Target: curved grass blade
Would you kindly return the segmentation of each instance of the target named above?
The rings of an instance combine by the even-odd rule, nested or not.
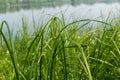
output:
[[[114,26],[113,25],[103,21],[98,20],[86,19],[81,19],[83,20],[78,20],[70,23],[62,28],[60,32],[56,38],[58,39],[58,38],[63,31],[71,25],[76,23],[83,22],[95,22],[105,24],[110,26]],[[84,24],[87,25],[89,23]],[[84,27],[83,25],[82,27]]]
[[[102,63],[103,63],[112,67],[113,67],[117,68],[115,66],[110,63],[106,61],[103,61],[103,60],[91,57],[88,58],[90,59],[101,62]]]
[[[19,80],[19,71],[17,67],[17,63],[15,57],[17,56],[15,56],[12,44],[11,34],[10,29],[6,21],[3,21],[1,25],[0,31],[3,38],[8,49],[10,54],[10,56],[12,60],[13,65],[15,70],[17,80]],[[4,34],[2,31],[2,29],[4,25],[5,24],[8,30],[9,35],[10,45]]]

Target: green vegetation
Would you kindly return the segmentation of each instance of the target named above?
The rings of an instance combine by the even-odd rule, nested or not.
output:
[[[53,16],[45,25],[35,25],[34,20],[33,21],[33,33],[29,35],[29,29],[27,29],[31,26],[27,26],[27,22],[23,21],[23,26],[22,24],[23,31],[21,32],[17,32],[15,37],[12,36],[11,31],[9,28],[9,26],[6,21],[1,22],[0,35],[0,80],[119,80],[120,78],[120,43],[119,45],[120,39],[120,29],[119,20],[115,19],[116,20],[103,21],[86,19],[70,22],[72,23],[67,24],[65,21],[64,17],[60,18],[56,17]],[[8,36],[3,30],[4,27],[7,27],[8,31]]]

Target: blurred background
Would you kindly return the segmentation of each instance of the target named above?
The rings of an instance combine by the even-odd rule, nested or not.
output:
[[[52,7],[61,6],[66,4],[75,6],[78,5],[83,4],[87,4],[91,5],[97,3],[107,3],[107,4],[111,3],[120,2],[120,0],[0,0],[0,13],[11,12],[18,11],[22,9],[39,9],[43,7]]]
[[[120,16],[120,3],[119,5],[120,0],[0,0],[0,24],[3,20],[7,21],[10,27],[13,31],[17,31],[17,30],[21,29],[22,24],[22,20],[23,18],[27,21],[29,26],[33,25],[32,23],[34,18],[34,23],[39,26],[40,25],[46,23],[53,15],[59,17],[60,19],[61,15],[61,11],[63,13],[65,20],[68,23],[75,20],[84,19],[94,19],[105,20],[109,17],[110,18],[114,18]]]

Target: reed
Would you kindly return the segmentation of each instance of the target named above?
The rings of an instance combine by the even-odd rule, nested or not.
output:
[[[13,80],[45,80],[70,80],[74,79],[77,80],[81,79],[86,80],[97,80],[108,79],[106,80],[112,79],[112,80],[120,78],[120,49],[120,43],[119,45],[120,37],[120,25],[116,24],[118,20],[112,20],[112,22],[109,22],[109,20],[105,21],[86,19],[85,19],[74,21],[68,24],[66,23],[63,14],[62,17],[63,18],[59,18],[54,16],[44,25],[35,25],[35,23],[33,20],[34,26],[33,24],[34,31],[33,29],[33,34],[29,34],[29,27],[27,22],[23,19],[22,25],[23,31],[18,33],[16,33],[16,37],[11,36],[11,31],[9,26],[6,21],[1,22],[0,35],[1,46],[0,49],[0,65],[2,65],[0,68],[0,78],[8,80],[10,79]],[[6,34],[2,30],[4,26],[6,26],[8,30],[8,35],[4,35]],[[4,61],[5,59],[5,62],[3,66],[1,62]],[[8,65],[11,67],[7,67],[3,67]],[[97,26],[91,24],[96,24],[97,22]],[[10,70],[10,72],[7,71]]]

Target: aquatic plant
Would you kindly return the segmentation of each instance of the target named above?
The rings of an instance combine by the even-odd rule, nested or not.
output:
[[[112,22],[87,19],[85,19],[74,21],[68,24],[66,23],[63,15],[62,14],[62,18],[60,18],[53,16],[46,24],[41,26],[41,25],[36,29],[35,30],[36,26],[35,24],[34,27],[33,34],[29,34],[29,27],[23,18],[23,21],[22,26],[23,30],[22,32],[18,32],[15,37],[12,36],[11,31],[9,28],[9,26],[6,21],[3,21],[1,25],[0,32],[0,39],[2,42],[0,49],[0,66],[1,64],[0,71],[0,79],[15,80],[62,80],[60,79],[66,80],[73,79],[77,80],[81,79],[85,80],[87,79],[91,80],[114,79],[119,79],[120,77],[120,50],[120,46],[119,42],[120,38],[120,25],[116,24],[118,20],[113,20]],[[6,34],[2,31],[3,27],[7,27],[9,35],[4,35]],[[97,23],[97,26],[96,26],[92,24]]]

